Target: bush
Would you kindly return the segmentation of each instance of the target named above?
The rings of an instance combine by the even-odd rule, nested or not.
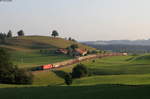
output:
[[[15,83],[15,77],[14,72],[15,74],[15,68],[9,66],[12,66],[10,65],[8,66],[7,64],[8,68],[6,68],[0,67],[0,83]]]
[[[3,43],[4,45],[7,35],[4,33],[0,33],[0,43]]]
[[[65,78],[65,82],[67,85],[71,85],[72,83],[72,75],[68,73],[66,74],[64,80]]]
[[[12,62],[10,60],[9,54],[4,49],[0,49],[0,83],[15,84],[31,84],[32,82],[33,76],[27,71],[20,69],[18,69],[18,67],[12,64]]]
[[[19,84],[32,84],[33,80],[33,76],[32,73],[27,71],[28,70],[22,69],[18,69],[17,73],[16,71],[15,80],[16,82],[14,83]]]
[[[11,38],[12,37],[12,33],[10,29],[9,32],[7,34],[7,38]]]
[[[78,48],[80,47],[76,44],[72,44],[71,46],[70,44],[70,49],[71,47],[74,51],[77,47]]]
[[[83,77],[88,76],[89,72],[87,67],[83,64],[79,64],[73,68],[72,73],[72,77],[75,78],[79,78]]]
[[[20,31],[19,30],[17,34],[19,35],[17,36],[24,36],[24,32],[25,31],[21,30]]]

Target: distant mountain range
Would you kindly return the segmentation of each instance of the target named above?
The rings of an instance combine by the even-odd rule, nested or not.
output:
[[[146,40],[117,40],[103,41],[88,41],[82,42],[82,43],[90,45],[137,45],[150,46],[150,39]]]
[[[105,50],[115,52],[125,52],[133,54],[137,54],[150,53],[150,39],[146,40],[118,40],[102,41],[91,41],[81,42],[84,44],[91,46],[100,50]]]

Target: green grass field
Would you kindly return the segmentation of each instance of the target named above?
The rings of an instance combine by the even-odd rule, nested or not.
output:
[[[66,67],[60,68],[55,71],[35,72],[34,75],[34,80],[32,85],[16,85],[4,84],[0,84],[0,98],[3,99],[11,99],[9,98],[16,99],[57,99],[61,98],[62,99],[84,99],[82,98],[89,99],[149,99],[150,97],[149,93],[150,87],[150,56],[148,53],[147,55],[133,56],[120,56],[108,57],[100,59],[95,59],[95,63],[93,60],[83,62],[89,69],[91,71],[92,75],[88,77],[83,78],[74,80],[72,86],[66,86],[64,83],[63,72],[70,72],[75,65]],[[51,53],[47,54],[40,54],[38,49],[44,48],[52,50],[56,48],[61,48],[62,45],[51,38],[45,37],[41,39],[41,37],[23,37],[18,39],[22,42],[29,42],[21,46],[21,43],[17,43],[16,38],[13,42],[13,44],[7,45],[0,45],[6,48],[11,49],[12,53],[12,61],[16,64],[21,68],[32,67],[39,65],[51,63],[66,60],[72,58],[67,56],[61,55],[55,55]],[[41,40],[45,45],[39,45],[37,38]],[[63,39],[57,38],[59,42]],[[67,46],[68,42],[62,46]],[[49,39],[48,43],[45,39]],[[55,43],[56,45],[52,44]]]
[[[66,60],[73,58],[68,56],[67,55],[55,54],[53,53],[59,48],[65,48],[71,45],[72,44],[79,44],[77,45],[81,48],[85,48],[89,50],[95,50],[94,48],[81,44],[80,43],[67,40],[66,40],[62,38],[56,38],[45,36],[21,36],[23,37],[18,37],[10,38],[5,40],[5,44],[0,44],[0,49],[1,47],[7,49],[8,49],[11,54],[12,60],[14,63],[14,64],[18,65],[18,67],[22,68],[26,68],[35,67],[40,65],[49,64]],[[40,52],[42,49],[42,53]],[[44,55],[43,53],[44,50]],[[46,50],[46,54],[45,52]]]
[[[84,99],[82,98],[89,99],[148,99],[150,98],[149,91],[150,87],[149,85],[141,86],[135,86],[117,85],[96,85],[92,86],[55,86],[43,87],[25,88],[14,88],[0,89],[0,95],[1,99],[38,99]]]
[[[16,51],[11,53],[13,55],[11,55],[13,63],[17,65],[21,68],[26,68],[35,67],[46,64],[51,64],[53,63],[62,61],[67,60],[73,58],[65,55],[59,54],[61,55],[51,54],[53,53],[45,54],[41,54],[37,52],[39,51],[29,52],[21,52],[17,51],[16,53]]]
[[[96,61],[95,63],[91,61],[89,62],[84,62],[84,64],[90,68],[96,75],[115,75],[130,74],[143,74],[150,73],[150,62],[146,60],[144,63],[143,59],[141,63],[141,61],[136,61],[134,60],[128,61],[128,59],[134,57],[132,56],[115,56],[117,57],[107,58],[95,60]]]
[[[18,37],[10,38],[5,40],[5,44],[1,44],[0,47],[6,48],[10,50],[16,51],[20,51],[29,52],[34,50],[45,49],[50,49],[65,48],[73,44],[77,44],[80,48],[85,48],[91,50],[95,50],[95,48],[90,47],[77,42],[75,42],[63,39],[64,38],[56,38],[45,36],[21,36],[23,37]]]
[[[63,99],[67,98],[76,99],[74,98],[83,99],[83,98],[90,99],[92,98],[97,99],[101,99],[99,98],[106,99],[146,99],[150,98],[150,96],[148,92],[150,88],[150,62],[142,63],[135,60],[128,60],[134,56],[117,56],[115,57],[111,57],[100,59],[96,59],[95,62],[89,61],[83,62],[86,66],[92,70],[95,74],[91,76],[82,78],[80,79],[76,79],[74,80],[72,85],[71,86],[67,86],[64,84],[64,80],[54,72],[53,71],[39,72],[38,72],[34,74],[35,76],[33,85],[11,85],[1,84],[0,95],[3,99],[15,98],[16,99],[34,99],[32,98],[41,99],[46,99],[50,98],[55,99],[61,98]],[[73,66],[69,66],[71,67],[65,67],[57,70],[61,71],[70,72]],[[5,95],[5,94],[9,94],[10,95]]]

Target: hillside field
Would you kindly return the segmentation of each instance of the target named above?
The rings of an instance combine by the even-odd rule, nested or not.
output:
[[[65,48],[73,44],[77,44],[80,48],[82,48],[90,50],[95,50],[94,48],[81,44],[77,42],[66,40],[62,38],[57,38],[45,36],[24,36],[20,37],[15,37],[6,39],[4,44],[0,44],[0,48],[4,48],[8,50],[11,54],[12,61],[21,68],[26,68],[34,67],[46,64],[51,64],[53,63],[62,61],[67,60],[73,58],[66,55],[60,54],[54,54],[55,51],[59,48]]]
[[[96,99],[146,99],[150,98],[149,92],[150,86],[150,62],[146,61],[141,63],[139,59],[137,62],[136,58],[143,57],[144,55],[140,56],[118,56],[108,57],[100,59],[96,59],[94,63],[92,60],[84,62],[82,63],[84,64],[90,69],[93,74],[93,75],[79,79],[74,80],[72,85],[70,86],[66,86],[62,77],[56,73],[63,72],[70,72],[73,66],[70,66],[62,68],[55,70],[58,72],[52,71],[38,72],[34,74],[35,76],[33,85],[11,85],[1,84],[0,87],[1,87],[0,92],[0,97],[2,97],[2,99],[10,99],[8,98],[22,99],[26,98],[27,99],[34,99],[32,98],[41,99],[47,99],[51,98],[56,99],[62,98],[63,99],[67,99],[71,97],[71,99],[77,99],[75,98],[82,99],[84,98],[89,99],[93,98]],[[9,94],[10,95],[5,95],[5,94]]]

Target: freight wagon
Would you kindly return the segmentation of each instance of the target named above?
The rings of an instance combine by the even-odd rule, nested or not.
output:
[[[100,58],[110,56],[124,56],[128,54],[126,53],[108,53],[104,54],[96,54],[85,56],[84,56],[74,59],[67,60],[62,62],[59,62],[52,64],[43,65],[37,68],[37,70],[46,70],[60,67],[70,65],[81,62],[82,61],[83,61],[96,58]]]

